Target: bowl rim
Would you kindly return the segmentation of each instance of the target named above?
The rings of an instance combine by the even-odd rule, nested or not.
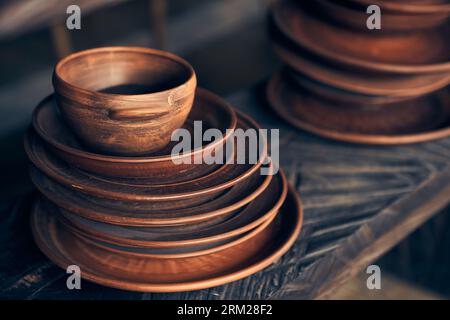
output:
[[[151,156],[147,157],[137,156],[128,156],[130,157],[121,156],[103,155],[103,154],[86,151],[65,145],[56,141],[47,135],[44,130],[42,130],[37,120],[40,109],[50,100],[55,99],[55,94],[51,94],[43,99],[34,110],[32,116],[32,125],[37,134],[45,141],[58,150],[76,157],[97,161],[112,163],[147,163],[171,161],[174,157],[171,155]],[[199,87],[196,90],[196,95],[202,96],[214,101],[216,106],[220,106],[229,116],[230,120],[227,129],[235,129],[237,125],[237,117],[236,113],[228,102],[210,91]],[[193,156],[216,147],[229,139],[232,134],[232,130],[225,130],[225,133],[222,139],[209,143],[205,146],[194,149],[189,153],[176,156],[175,159],[181,159]]]
[[[190,83],[196,83],[196,74],[194,68],[184,59],[177,55],[166,51],[143,47],[127,46],[104,46],[106,47],[101,47],[84,50],[70,54],[57,62],[53,72],[52,82],[56,92],[60,94],[57,89],[58,86],[63,86],[67,90],[90,97],[94,96],[102,99],[114,98],[118,99],[123,98],[134,99],[139,98],[154,97],[158,95],[167,95],[176,90],[180,90],[186,87]],[[125,52],[138,53],[156,56],[168,59],[178,63],[190,71],[187,80],[176,86],[165,90],[155,92],[140,94],[122,94],[108,93],[87,89],[73,84],[63,79],[60,73],[61,69],[65,64],[74,59],[92,54],[101,53],[114,53],[117,52]]]

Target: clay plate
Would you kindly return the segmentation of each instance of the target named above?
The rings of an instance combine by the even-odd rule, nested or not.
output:
[[[407,99],[433,92],[444,87],[450,83],[450,74],[446,73],[428,75],[424,74],[416,75],[412,74],[404,75],[387,72],[363,72],[327,61],[321,59],[308,53],[297,46],[279,32],[276,27],[271,27],[270,32],[273,47],[279,58],[291,68],[297,72],[310,78],[328,85],[344,90],[351,91],[355,93],[367,95],[375,95],[387,97],[385,101],[398,101],[402,99]]]
[[[430,13],[450,13],[450,4],[448,0],[383,0],[346,0],[366,7],[373,4],[380,6],[384,9],[396,12],[403,13],[423,13],[421,14]]]
[[[392,73],[429,73],[450,72],[450,43],[448,39],[450,23],[431,29],[414,32],[391,33],[380,30],[376,34],[368,30],[364,32],[352,30],[318,18],[317,13],[312,14],[310,8],[306,10],[304,5],[288,0],[276,1],[272,9],[274,21],[280,30],[288,37],[299,46],[315,54],[327,59],[341,63],[345,65],[373,71],[384,71]]]
[[[44,196],[64,210],[90,220],[112,224],[128,226],[158,226],[162,227],[183,224],[186,228],[188,224],[204,222],[216,222],[237,212],[263,192],[272,180],[272,175],[262,176],[258,170],[247,179],[233,186],[228,190],[214,199],[202,205],[180,209],[165,210],[152,208],[152,206],[141,202],[127,202],[100,198],[86,195],[63,186],[45,176],[42,172],[32,166],[30,172],[33,183]]]
[[[399,144],[414,143],[447,137],[450,133],[450,111],[449,94],[446,90],[421,98],[396,104],[396,107],[385,108],[371,107],[359,107],[331,104],[317,98],[298,87],[280,74],[276,74],[270,81],[267,88],[267,96],[269,104],[278,115],[291,124],[302,129],[325,137],[348,142],[375,144]]]
[[[319,98],[324,99],[332,103],[338,104],[357,105],[371,105],[378,106],[391,105],[395,102],[399,102],[406,99],[405,97],[387,96],[361,94],[337,88],[323,83],[307,77],[292,70],[290,69],[284,71],[285,75],[290,78],[302,88]]]
[[[324,18],[332,19],[338,23],[366,32],[367,28],[366,22],[368,17],[366,11],[369,5],[379,4],[382,14],[382,27],[383,31],[394,32],[404,31],[409,32],[416,30],[431,28],[443,23],[448,19],[450,12],[447,7],[447,12],[444,10],[438,10],[431,12],[428,10],[412,12],[408,12],[404,10],[389,10],[389,2],[383,1],[376,3],[378,1],[370,1],[364,5],[358,5],[356,1],[352,2],[347,0],[340,1],[332,0],[315,0],[314,4],[318,7]],[[433,4],[437,8],[445,9],[445,6],[441,4],[439,5]],[[428,8],[432,7],[428,3]],[[405,6],[404,2],[402,5]]]
[[[259,152],[259,156],[255,164],[225,164],[226,168],[215,175],[209,175],[203,179],[198,179],[194,182],[177,183],[172,185],[167,185],[163,188],[157,185],[119,185],[93,179],[82,171],[71,166],[55,157],[45,149],[42,140],[30,131],[25,139],[25,149],[31,162],[48,176],[62,184],[75,190],[91,195],[109,199],[158,203],[160,209],[170,209],[197,205],[208,201],[218,196],[227,189],[240,182],[245,180],[260,168],[263,162],[266,162],[267,146],[265,141],[260,143],[263,147]],[[250,118],[240,113],[238,127],[245,131],[249,128],[259,129],[258,125]]]
[[[275,217],[277,212],[271,215],[267,219],[257,226],[244,233],[230,237],[213,241],[187,246],[163,247],[139,247],[123,246],[109,242],[106,242],[88,235],[82,232],[71,224],[65,217],[63,217],[56,207],[49,202],[44,200],[42,206],[43,210],[49,212],[49,215],[53,215],[60,224],[60,228],[65,229],[69,233],[94,247],[104,250],[123,255],[134,257],[168,259],[183,258],[199,256],[216,252],[236,245],[256,235],[261,232],[272,222]]]
[[[262,194],[241,210],[223,221],[219,221],[212,224],[198,223],[190,225],[179,225],[167,227],[138,227],[116,226],[110,224],[92,221],[63,211],[61,215],[69,226],[74,230],[92,239],[121,246],[127,246],[153,248],[169,248],[200,245],[222,241],[242,234],[260,225],[278,212],[285,199],[287,191],[287,186],[285,176],[281,171],[272,181],[266,190]]]
[[[172,292],[198,290],[212,287],[235,281],[260,271],[280,258],[292,245],[298,236],[302,223],[302,209],[300,200],[294,190],[290,189],[285,203],[273,222],[262,232],[251,238],[235,246],[214,253],[196,257],[173,259],[162,259],[134,257],[119,254],[93,246],[65,231],[54,217],[47,212],[37,203],[32,210],[31,223],[34,238],[40,249],[54,262],[65,270],[68,265],[76,264],[83,270],[82,275],[85,279],[104,285],[127,290],[151,292]]]
[[[54,96],[52,95],[42,101],[35,110],[33,114],[33,127],[42,139],[44,139],[51,149],[58,157],[75,166],[98,175],[125,178],[144,178],[151,181],[163,181],[167,183],[186,181],[202,176],[218,167],[217,165],[197,164],[174,164],[171,155],[171,151],[176,142],[172,142],[162,150],[149,156],[123,157],[104,155],[91,152],[85,148],[65,125],[56,107]],[[210,128],[218,128],[222,133],[224,139],[205,144],[203,148],[196,148],[191,152],[178,156],[178,160],[193,158],[222,146],[231,134],[225,130],[236,128],[237,119],[234,111],[224,100],[204,89],[197,89],[196,97],[188,119],[183,126],[189,130],[193,139],[193,122],[200,119],[203,123],[203,130]]]

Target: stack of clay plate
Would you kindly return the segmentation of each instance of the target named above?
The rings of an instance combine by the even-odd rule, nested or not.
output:
[[[410,1],[332,0],[279,0],[271,7],[270,34],[276,53],[287,66],[270,80],[267,89],[269,104],[283,119],[302,129],[329,138],[350,142],[376,144],[395,144],[420,142],[450,136],[450,103],[448,85],[450,81],[450,2],[442,0],[429,1],[423,0]],[[365,12],[370,5],[378,5],[381,11],[381,29],[369,29],[366,22],[370,15]]]
[[[171,155],[176,142],[171,142],[165,147],[148,155],[114,155],[96,151],[82,142],[67,123],[60,104],[57,94],[47,97],[34,110],[32,125],[25,138],[25,148],[31,163],[30,171],[32,180],[40,193],[31,212],[31,226],[37,245],[54,262],[62,268],[72,265],[80,266],[82,278],[108,286],[129,290],[157,292],[188,291],[220,285],[245,277],[265,268],[280,258],[296,240],[302,223],[302,212],[300,200],[294,189],[289,188],[282,170],[276,173],[268,155],[268,147],[263,135],[259,137],[257,154],[250,154],[250,138],[238,144],[233,129],[259,129],[258,125],[249,117],[235,110],[219,97],[203,89],[196,89],[194,101],[183,127],[191,133],[192,144],[196,143],[195,121],[202,121],[203,129],[214,128],[221,133],[220,137],[177,155]],[[181,164],[180,160],[201,160],[204,154],[219,151],[223,147],[224,162],[209,164],[196,161]],[[104,105],[96,105],[94,110],[71,104],[69,111],[88,110],[101,111]],[[108,57],[121,58],[116,49],[108,49],[108,56],[100,62],[106,65]],[[237,164],[238,153],[247,157],[243,164]],[[96,65],[90,57],[87,63],[83,62],[85,69]],[[127,118],[122,124],[135,124],[135,120]],[[128,68],[132,66],[128,60],[122,65]],[[94,121],[92,126],[83,130],[96,130]],[[262,174],[263,166],[270,174]],[[119,96],[108,96],[111,101]],[[71,60],[87,54],[82,53]],[[98,85],[98,81],[87,82]],[[70,70],[72,75],[79,71]]]

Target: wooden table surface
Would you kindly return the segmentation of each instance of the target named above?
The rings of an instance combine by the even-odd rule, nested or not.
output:
[[[0,297],[23,299],[281,299],[285,298],[298,299],[326,298],[330,293],[362,270],[448,204],[450,200],[450,139],[414,145],[391,147],[363,146],[334,142],[310,135],[285,124],[267,107],[261,87],[236,94],[229,99],[234,105],[255,117],[264,128],[280,128],[280,161],[290,180],[300,192],[305,206],[304,225],[300,236],[289,252],[280,260],[263,271],[252,276],[227,285],[199,291],[168,294],[156,294],[129,292],[108,288],[82,280],[82,290],[67,290],[66,285],[67,274],[42,255],[32,241],[27,221],[27,215],[32,195],[0,203]]]

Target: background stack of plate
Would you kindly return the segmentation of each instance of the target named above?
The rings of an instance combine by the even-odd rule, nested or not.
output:
[[[358,0],[341,1],[321,0],[279,0],[271,7],[270,34],[277,54],[286,65],[285,69],[273,76],[267,87],[268,100],[273,109],[288,122],[300,128],[329,138],[351,142],[382,144],[412,143],[450,136],[450,103],[448,87],[450,80],[450,22],[450,2],[441,0],[431,1],[380,1]],[[366,13],[368,6],[376,4],[381,10],[381,29],[369,29],[366,22],[373,14]]]
[[[115,156],[97,153],[83,146],[62,119],[53,94],[39,104],[33,115],[33,126],[27,134],[25,141],[26,152],[32,163],[31,174],[33,182],[43,196],[38,197],[31,215],[31,223],[34,237],[39,247],[50,259],[63,268],[72,265],[78,265],[84,278],[109,286],[130,290],[161,292],[194,290],[223,284],[252,274],[271,264],[287,251],[299,234],[302,221],[302,213],[300,201],[295,191],[289,189],[284,175],[281,171],[274,175],[261,175],[262,166],[273,171],[273,165],[267,159],[267,141],[260,141],[261,149],[254,163],[236,164],[237,142],[230,153],[224,152],[229,162],[222,164],[175,164],[173,160],[191,159],[227,144],[234,139],[229,130],[237,128],[259,130],[258,126],[250,117],[237,112],[219,97],[203,89],[197,89],[194,104],[184,127],[192,132],[194,120],[202,120],[204,128],[216,128],[223,133],[223,139],[218,139],[176,157],[171,157],[172,144],[150,156]],[[248,157],[248,139],[245,148]]]

